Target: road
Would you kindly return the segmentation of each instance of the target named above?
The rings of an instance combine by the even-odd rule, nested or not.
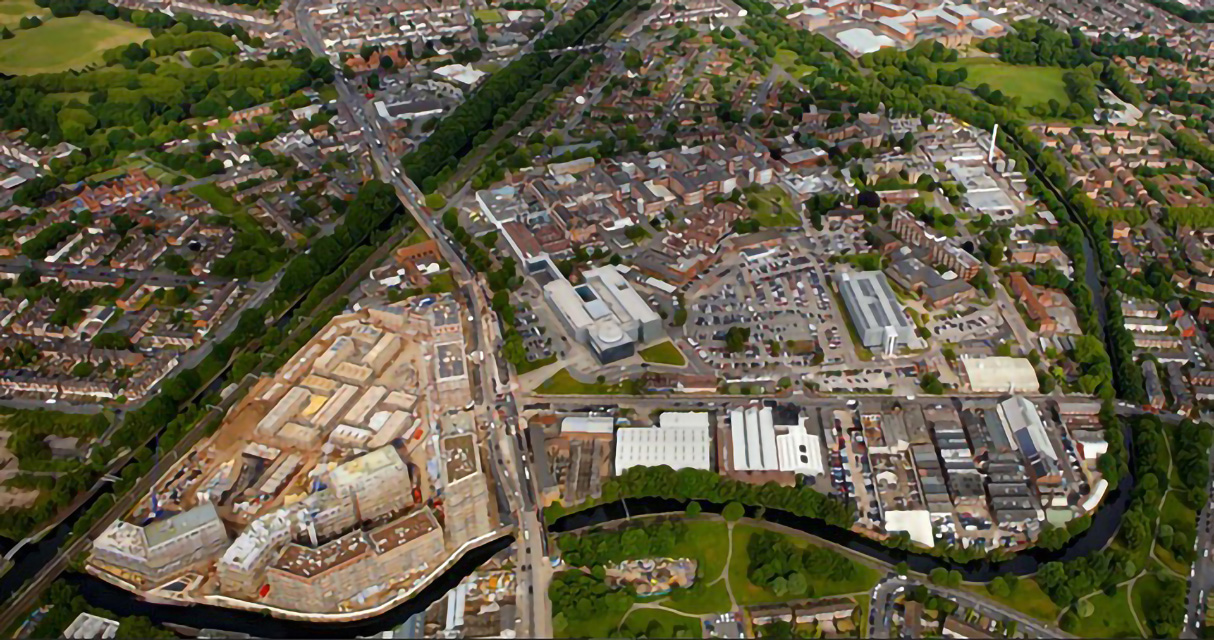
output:
[[[132,509],[138,500],[147,495],[152,486],[170,469],[172,465],[209,431],[207,427],[217,420],[221,420],[231,405],[243,396],[243,392],[255,382],[264,365],[264,361],[254,371],[239,382],[237,388],[227,395],[219,405],[213,407],[177,445],[154,465],[150,471],[138,480],[134,488],[118,498],[115,504],[83,535],[76,538],[59,552],[16,596],[5,603],[5,608],[0,614],[0,629],[9,627],[35,605],[42,593],[63,571],[73,558],[83,553],[94,538],[113,522]],[[407,230],[401,229],[382,245],[333,292],[317,305],[317,309],[325,309],[352,291],[366,278],[373,267],[387,258],[390,250],[405,238]],[[310,331],[310,324],[302,321],[283,339],[283,343],[289,343],[304,332]],[[204,389],[190,401],[197,401]]]
[[[923,584],[932,592],[943,595],[956,602],[963,607],[971,608],[994,619],[1015,620],[1023,636],[1027,630],[1030,637],[1053,638],[1074,638],[1051,624],[1047,625],[1018,611],[981,597],[967,591],[942,587],[932,584],[924,583],[910,577],[890,576],[880,582],[873,590],[870,610],[869,627],[869,636],[876,638],[890,638],[894,599],[898,594]]]
[[[1214,546],[1214,516],[1208,502],[1198,517],[1196,542],[1197,556],[1192,569],[1186,606],[1187,619],[1181,637],[1192,638],[1199,637],[1200,629],[1203,625],[1205,608],[1205,595],[1214,592],[1214,556],[1211,552]],[[1210,452],[1210,468],[1214,477],[1214,446]]]
[[[498,391],[507,387],[509,370],[498,367],[497,318],[489,307],[485,285],[474,273],[418,200],[421,191],[404,174],[397,159],[389,157],[382,141],[387,138],[386,126],[368,102],[351,89],[345,78],[338,74],[335,82],[340,100],[361,131],[382,179],[394,187],[404,207],[437,243],[469,305],[472,342],[470,351],[481,353],[474,360],[479,370],[476,380],[476,414],[488,417],[491,455],[495,455],[495,467],[501,470],[496,480],[501,484],[512,512],[513,519],[523,534],[517,544],[519,575],[519,610],[523,619],[522,636],[551,637],[551,606],[547,593],[552,571],[545,549],[546,544],[542,515],[534,499],[537,494],[522,433],[519,429],[512,399],[505,403],[506,420],[499,420],[495,407]],[[301,2],[296,7],[297,24],[309,47],[317,55],[327,55],[322,42],[307,16],[307,6]],[[517,54],[524,55],[530,44]]]

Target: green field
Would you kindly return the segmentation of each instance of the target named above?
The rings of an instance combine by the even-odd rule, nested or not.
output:
[[[13,75],[49,73],[81,68],[100,61],[100,53],[108,49],[142,41],[150,37],[149,32],[120,21],[111,21],[88,13],[75,17],[52,19],[39,28],[17,31],[14,38],[0,41],[0,72]]]
[[[500,12],[494,9],[485,9],[481,10],[473,11],[474,18],[478,19],[486,24],[493,24],[503,22],[504,18]]]
[[[663,364],[677,366],[685,366],[686,360],[677,347],[671,341],[667,341],[644,349],[639,352],[643,360],[650,363]]]
[[[240,205],[227,193],[212,183],[206,183],[194,187],[190,189],[192,193],[208,203],[217,211],[231,215],[237,213],[240,209]]]
[[[1144,627],[1148,626],[1146,612],[1157,605],[1163,595],[1162,591],[1165,581],[1156,575],[1159,565],[1148,567],[1148,572],[1137,579],[1133,586],[1132,593],[1132,599],[1134,610]],[[1180,580],[1177,578],[1169,578],[1165,580]],[[1151,629],[1143,629],[1149,633]]]
[[[1095,613],[1087,618],[1079,618],[1079,623],[1072,633],[1076,635],[1089,638],[1128,638],[1141,637],[1134,619],[1127,590],[1123,588],[1118,590],[1115,596],[1110,597],[1100,592],[1088,599],[1095,607]]]
[[[789,227],[800,226],[802,222],[801,218],[787,193],[777,186],[772,185],[764,189],[746,195],[746,205],[752,212],[755,219],[764,227]]]
[[[1052,98],[1064,105],[1069,103],[1062,77],[1065,70],[1060,68],[1010,65],[996,59],[983,57],[979,58],[964,58],[955,63],[940,65],[952,69],[962,66],[967,68],[968,75],[963,85],[974,88],[984,83],[1008,96],[1018,96],[1022,99],[1021,106],[1026,107],[1036,104],[1045,104]]]
[[[621,384],[611,384],[583,383],[572,376],[567,369],[562,369],[540,385],[535,392],[539,394],[562,395],[589,395],[618,394],[627,393]]]
[[[701,624],[699,619],[659,609],[637,609],[629,613],[622,622],[621,628],[629,631],[628,636],[656,638],[689,637],[699,637]],[[678,628],[682,633],[674,633]]]
[[[739,604],[744,605],[778,602],[786,599],[765,588],[751,583],[747,576],[749,558],[746,549],[752,536],[764,530],[759,527],[744,525],[736,525],[734,530],[733,545],[733,554],[729,568],[730,581],[736,598]],[[868,566],[853,562],[855,570],[853,577],[846,581],[832,581],[825,575],[809,575],[809,591],[816,598],[869,591],[879,579],[879,574]],[[804,548],[810,546],[810,542],[803,538],[793,536],[789,538],[797,547]]]
[[[729,542],[728,529],[722,522],[686,522],[687,533],[677,545],[674,556],[694,558],[698,563],[696,588],[666,603],[668,607],[693,614],[726,612],[731,608],[725,579],[708,586],[725,572]]]
[[[784,69],[794,79],[799,80],[807,75],[813,74],[816,70],[813,66],[805,65],[801,64],[797,53],[788,49],[778,48],[773,62]]]
[[[33,0],[0,0],[0,26],[8,27],[15,31],[21,19],[27,16],[37,16],[44,19],[50,15],[50,10],[37,6]]]
[[[996,601],[1020,611],[1033,617],[1053,624],[1061,612],[1060,608],[1042,591],[1039,585],[1034,579],[1028,578],[1018,580],[1014,591],[1008,597],[998,597],[993,595],[984,587],[966,586],[967,589],[986,598]]]

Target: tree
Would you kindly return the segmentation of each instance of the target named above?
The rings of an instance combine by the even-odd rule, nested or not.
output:
[[[430,193],[425,196],[425,205],[432,210],[437,210],[443,208],[446,204],[446,199],[441,193]]]
[[[16,36],[9,29],[8,27],[4,27],[0,32],[0,38],[6,40],[14,38]]]
[[[741,503],[734,501],[727,504],[723,510],[722,515],[726,521],[733,522],[738,520],[745,515],[745,509]]]
[[[739,353],[745,350],[750,337],[751,331],[749,327],[733,326],[727,330],[725,340],[727,350],[732,353]]]
[[[702,511],[702,507],[699,502],[693,500],[688,503],[685,509],[685,516],[688,518],[696,518]]]

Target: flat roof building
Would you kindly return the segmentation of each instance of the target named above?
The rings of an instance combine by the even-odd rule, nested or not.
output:
[[[705,470],[711,469],[711,434],[707,413],[697,413],[681,414],[677,412],[662,413],[658,427],[646,428],[639,427],[618,429],[616,435],[615,470],[618,474],[634,466],[656,466],[667,465],[674,469],[691,468]]]
[[[607,266],[582,272],[583,283],[575,286],[562,277],[545,284],[543,290],[545,299],[557,315],[567,332],[590,349],[602,363],[611,362],[634,355],[637,345],[650,342],[664,335],[661,318],[632,287],[614,266]]]
[[[879,348],[887,355],[892,355],[898,346],[907,345],[915,339],[914,328],[895,296],[884,274],[878,270],[855,273],[840,273],[837,278],[839,291],[862,344],[869,348]]]
[[[208,501],[194,508],[151,523],[143,527],[119,520],[111,524],[93,543],[92,560],[109,566],[136,581],[159,581],[182,571],[194,563],[218,555],[228,544],[229,540],[226,529],[214,505]]]
[[[1036,393],[1040,388],[1035,369],[1026,358],[996,356],[996,357],[962,358],[962,366],[970,385],[971,390],[977,393]]]

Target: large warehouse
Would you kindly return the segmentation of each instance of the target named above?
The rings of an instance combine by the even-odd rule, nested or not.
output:
[[[988,357],[963,358],[961,362],[965,375],[969,382],[971,390],[977,393],[1035,393],[1039,391],[1039,384],[1035,369],[1026,358],[999,357]]]
[[[711,454],[712,440],[709,414],[701,412],[665,412],[659,417],[659,426],[648,428],[639,427],[623,428],[616,431],[615,471],[618,474],[633,466],[654,466],[667,465],[674,469],[691,468],[705,470],[711,469]]]
[[[562,277],[544,285],[543,292],[545,298],[571,336],[589,348],[602,363],[608,363],[634,355],[638,344],[644,344],[664,336],[661,317],[655,312],[614,267],[608,266],[582,272],[584,283],[575,286]]]
[[[915,338],[914,327],[898,302],[884,274],[878,270],[855,273],[842,273],[837,276],[838,289],[863,346],[872,349],[880,349],[885,355],[893,355],[898,347],[910,344]]]

